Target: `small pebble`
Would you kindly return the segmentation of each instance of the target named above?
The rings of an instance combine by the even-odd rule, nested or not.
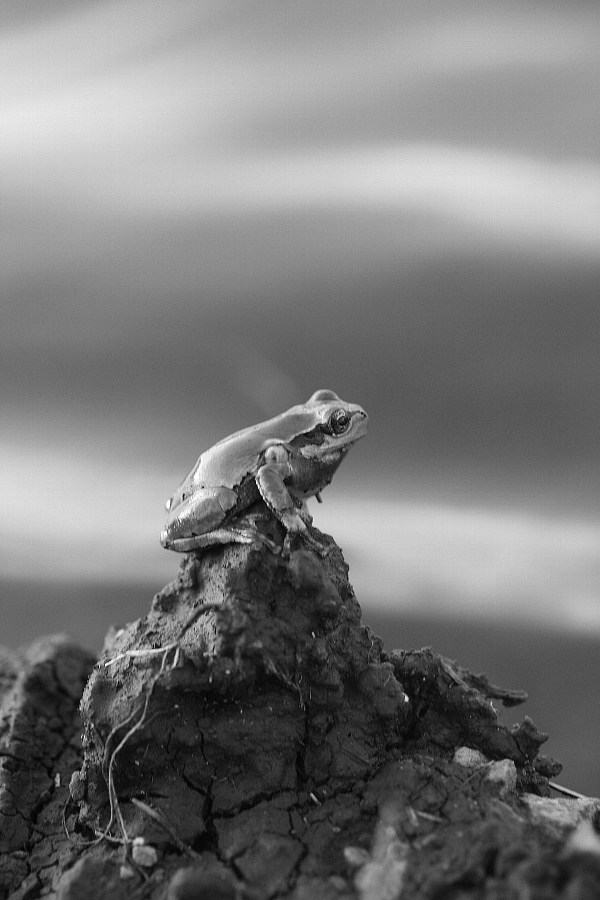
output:
[[[570,836],[563,851],[563,855],[568,856],[583,853],[592,854],[596,856],[600,856],[600,837],[596,831],[591,821],[587,820],[582,820],[573,831]]]
[[[131,853],[132,859],[136,864],[144,868],[150,868],[156,865],[158,859],[158,855],[156,850],[153,846],[146,844],[143,837],[137,837],[133,840]]]
[[[453,760],[455,763],[468,768],[475,768],[483,766],[488,763],[488,759],[480,751],[464,746],[456,749]]]
[[[361,866],[370,860],[370,855],[368,851],[359,847],[349,846],[344,848],[344,857],[349,864],[353,866]]]
[[[69,786],[69,790],[72,798],[74,801],[78,802],[84,799],[86,792],[86,782],[80,771],[77,770],[72,773]]]
[[[503,790],[508,792],[516,790],[517,780],[517,773],[515,764],[510,758],[489,763],[486,775],[486,779],[502,786]]]
[[[236,891],[231,879],[227,875],[209,874],[198,868],[179,869],[173,877],[170,883],[167,895],[167,900],[236,900]]]

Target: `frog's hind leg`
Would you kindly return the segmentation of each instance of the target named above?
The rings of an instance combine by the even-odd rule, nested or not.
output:
[[[280,553],[280,548],[272,541],[255,528],[230,527],[221,529],[217,529],[206,534],[183,537],[173,540],[168,548],[180,552],[186,552],[203,549],[212,546],[232,543],[266,545],[273,553]]]

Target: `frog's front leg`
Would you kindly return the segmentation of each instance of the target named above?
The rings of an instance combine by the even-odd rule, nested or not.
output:
[[[292,473],[287,449],[278,443],[265,450],[264,463],[258,470],[255,477],[260,494],[267,505],[284,526],[287,532],[284,544],[284,550],[289,551],[289,545],[293,535],[299,534],[322,555],[324,549],[310,534],[307,529],[307,522],[313,521],[308,513],[301,509],[297,508],[283,480]]]

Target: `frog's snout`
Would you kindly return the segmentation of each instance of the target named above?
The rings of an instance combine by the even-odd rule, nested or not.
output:
[[[369,419],[367,413],[363,409],[359,409],[354,413],[355,419],[355,423],[354,427],[358,437],[364,436],[366,433]]]

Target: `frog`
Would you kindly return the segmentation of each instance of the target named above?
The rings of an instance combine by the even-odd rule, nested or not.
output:
[[[343,401],[331,390],[321,389],[314,392],[307,402],[295,406],[267,421],[239,430],[202,453],[193,468],[166,503],[168,518],[159,540],[164,548],[178,552],[198,551],[215,545],[232,543],[266,545],[275,553],[289,554],[292,540],[298,536],[324,556],[323,548],[307,530],[312,521],[305,502],[311,497],[322,503],[321,494],[350,449],[367,432],[368,416],[361,406]],[[249,511],[260,499],[285,530],[283,548],[268,538],[257,528],[257,518]]]

